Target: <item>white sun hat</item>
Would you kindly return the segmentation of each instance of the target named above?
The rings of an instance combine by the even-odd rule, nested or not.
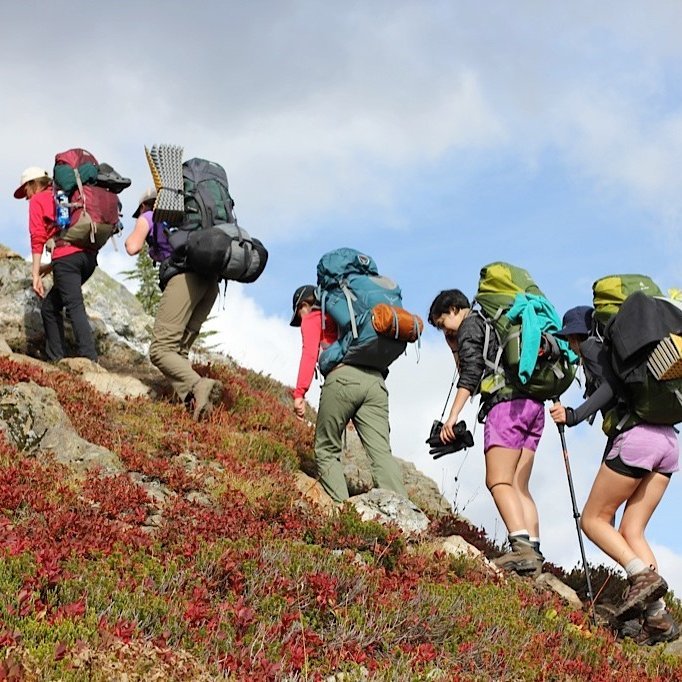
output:
[[[14,197],[18,199],[25,198],[26,195],[25,186],[28,182],[41,178],[50,178],[49,174],[45,169],[35,166],[31,166],[24,170],[21,175],[20,185],[14,193]]]

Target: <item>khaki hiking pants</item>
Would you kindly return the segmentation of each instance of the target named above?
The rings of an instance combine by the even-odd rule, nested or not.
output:
[[[399,465],[391,454],[389,432],[388,393],[382,376],[379,371],[345,365],[341,365],[328,374],[322,388],[316,425],[315,444],[315,454],[320,482],[327,493],[338,503],[349,498],[341,460],[343,433],[348,422],[352,420],[370,461],[372,475],[375,486],[394,491],[407,497]]]
[[[162,295],[155,320],[150,348],[150,360],[169,380],[179,398],[184,400],[201,377],[193,370],[188,358],[189,350],[200,333],[201,327],[209,315],[218,293],[218,283],[214,280],[207,280],[194,273],[181,273],[171,278]]]

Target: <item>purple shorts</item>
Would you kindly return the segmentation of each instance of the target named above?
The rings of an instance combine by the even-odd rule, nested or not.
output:
[[[493,406],[486,418],[484,430],[484,452],[495,446],[517,450],[525,449],[536,452],[544,426],[545,416],[543,403],[529,398],[519,398],[501,402]]]
[[[610,450],[606,455],[605,460],[611,460],[619,457],[626,464],[635,468],[667,474],[679,471],[679,446],[676,432],[672,426],[645,424],[640,424],[626,431],[615,438]]]

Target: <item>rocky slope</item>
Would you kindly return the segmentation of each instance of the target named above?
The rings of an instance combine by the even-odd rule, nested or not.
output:
[[[682,664],[667,655],[680,650],[677,643],[653,652],[618,646],[609,631],[593,628],[578,596],[548,571],[536,580],[505,579],[484,558],[496,550],[464,520],[453,517],[434,483],[405,461],[402,467],[412,502],[371,487],[368,464],[355,435],[349,432],[344,465],[353,501],[342,509],[336,508],[313,477],[311,429],[292,418],[284,386],[229,362],[200,365],[200,372],[220,379],[227,387],[224,403],[209,422],[197,425],[163,394],[162,383],[145,358],[150,321],[127,291],[99,272],[86,295],[103,358],[101,366],[74,358],[52,366],[24,353],[40,354],[40,319],[24,260],[0,251],[0,403],[0,614],[0,679],[229,679],[344,680],[375,679],[671,679],[682,674]]]

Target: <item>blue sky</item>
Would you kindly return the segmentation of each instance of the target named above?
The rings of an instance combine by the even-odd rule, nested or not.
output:
[[[295,379],[299,338],[287,325],[292,289],[314,278],[318,256],[336,246],[353,246],[374,255],[382,271],[400,281],[407,306],[424,315],[438,290],[455,286],[473,294],[481,265],[503,259],[528,268],[559,310],[590,301],[592,281],[613,272],[647,272],[664,287],[682,286],[680,219],[682,208],[681,5],[676,2],[452,2],[359,1],[336,4],[297,0],[200,3],[148,1],[107,7],[75,0],[67,13],[83,23],[77,49],[60,41],[65,11],[52,3],[31,1],[7,5],[0,28],[2,142],[0,241],[27,255],[26,205],[11,198],[23,167],[36,164],[51,168],[55,152],[81,145],[133,179],[133,187],[122,195],[127,230],[139,196],[151,182],[142,147],[163,141],[185,146],[185,156],[207,157],[226,166],[241,223],[268,246],[271,260],[263,277],[248,288],[231,284],[212,321],[223,349],[243,363],[290,383]],[[501,538],[500,525],[484,485],[480,440],[467,458],[430,461],[423,443],[432,420],[440,414],[451,379],[451,357],[435,330],[427,330],[418,364],[413,353],[395,363],[390,379],[393,450],[429,473],[470,518]],[[540,509],[544,553],[557,563],[573,566],[579,555],[557,434],[549,424],[540,446],[532,484]],[[682,535],[679,531],[680,478],[676,476],[649,529],[664,573],[682,594]],[[578,497],[585,500],[604,444],[600,430],[584,426],[567,433]],[[131,261],[108,246],[100,255],[101,266],[116,277]],[[590,546],[590,557],[603,561],[603,554]],[[575,403],[580,397],[575,389],[566,399]]]

